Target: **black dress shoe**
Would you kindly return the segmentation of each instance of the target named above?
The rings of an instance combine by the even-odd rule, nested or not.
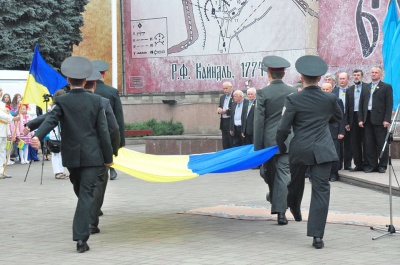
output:
[[[344,170],[351,170],[353,168],[351,167],[344,167]]]
[[[77,251],[78,253],[82,253],[86,251],[90,251],[88,250],[90,249],[87,243],[85,242],[87,241],[78,240],[77,243]]]
[[[328,181],[334,182],[338,181],[338,178],[337,177],[333,177]]]
[[[324,247],[324,243],[322,239],[323,238],[315,237],[314,237],[312,246],[313,246],[317,249],[322,249]]]
[[[295,210],[291,208],[290,209],[290,210],[295,220],[295,221],[299,222],[302,221],[302,215],[300,210]]]
[[[100,229],[98,227],[92,226],[90,228],[90,233],[93,234],[100,233]]]
[[[272,204],[271,199],[270,193],[268,191],[266,195],[266,200]]]
[[[288,224],[287,217],[286,219],[285,213],[278,213],[278,216],[277,221],[279,225],[284,225]]]
[[[117,172],[114,170],[116,169],[110,168],[110,180],[115,180],[117,177]]]
[[[383,167],[379,167],[378,169],[379,173],[385,173],[386,171],[387,170]]]
[[[350,172],[363,171],[363,168],[359,166],[356,166],[356,167],[349,170]]]
[[[376,171],[377,170],[373,170],[375,169],[371,167],[365,167],[364,170],[365,173],[371,173]]]

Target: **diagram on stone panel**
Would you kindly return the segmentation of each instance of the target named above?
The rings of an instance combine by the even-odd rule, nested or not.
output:
[[[306,1],[302,0],[283,1],[267,0],[168,0],[168,6],[162,4],[152,5],[152,14],[147,14],[148,17],[158,15],[158,18],[147,18],[145,24],[143,19],[134,21],[132,23],[147,25],[147,43],[145,47],[151,48],[162,45],[169,45],[166,51],[151,49],[146,53],[142,52],[137,53],[132,57],[163,57],[171,54],[180,56],[236,53],[247,52],[259,52],[262,45],[255,41],[267,30],[269,35],[280,34],[279,29],[272,26],[274,21],[280,21],[284,15],[289,15],[288,23],[296,24],[296,16],[311,16],[317,18],[318,14],[310,8]],[[143,0],[131,0],[139,7],[144,5]],[[291,15],[294,9],[287,5],[294,5],[301,11]],[[142,12],[136,12],[146,16],[146,9]],[[135,48],[143,47],[134,42]],[[147,0],[146,4],[151,5],[151,1]],[[154,28],[162,29],[157,32]]]

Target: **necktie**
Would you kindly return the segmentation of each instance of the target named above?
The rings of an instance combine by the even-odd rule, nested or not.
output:
[[[360,86],[356,86],[356,92],[359,93],[360,91]]]

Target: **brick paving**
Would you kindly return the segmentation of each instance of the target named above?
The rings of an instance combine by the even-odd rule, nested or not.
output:
[[[76,253],[76,246],[72,239],[72,219],[77,199],[68,180],[56,180],[51,169],[51,161],[44,162],[43,184],[40,186],[41,161],[32,164],[25,183],[24,179],[29,165],[11,165],[7,171],[14,178],[0,180],[0,239],[0,264],[76,264],[80,262],[91,264],[252,264],[398,264],[400,257],[400,237],[397,233],[375,240],[370,239],[380,234],[367,226],[344,224],[327,224],[325,236],[325,248],[316,251],[311,245],[312,239],[306,236],[306,222],[291,222],[286,226],[278,226],[274,220],[240,220],[197,215],[179,214],[197,208],[231,204],[244,205],[269,206],[265,200],[266,186],[256,170],[251,170],[225,174],[209,174],[190,180],[173,183],[150,183],[120,173],[117,179],[109,182],[103,208],[104,214],[100,220],[100,233],[90,237],[88,242],[92,250],[82,254]],[[341,171],[343,181],[332,183],[330,213],[340,212],[355,215],[374,215],[388,217],[381,227],[389,223],[389,198],[387,193],[345,183],[346,178],[357,177],[360,181],[364,178],[372,183],[387,183],[388,175],[376,173],[369,174]],[[302,210],[308,211],[311,185],[307,181]],[[396,218],[400,217],[400,197],[393,197],[393,213]],[[127,147],[144,153],[143,144]],[[400,165],[400,161],[394,160],[395,171]]]

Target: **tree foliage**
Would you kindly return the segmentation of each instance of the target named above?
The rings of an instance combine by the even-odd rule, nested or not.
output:
[[[56,68],[60,67],[61,63],[65,58],[71,56],[73,45],[78,45],[82,40],[80,28],[83,26],[83,19],[82,14],[85,10],[85,6],[89,0],[76,0],[72,1],[58,0],[0,0],[0,69],[8,69],[29,70],[35,44],[39,44],[40,53],[49,64]]]

